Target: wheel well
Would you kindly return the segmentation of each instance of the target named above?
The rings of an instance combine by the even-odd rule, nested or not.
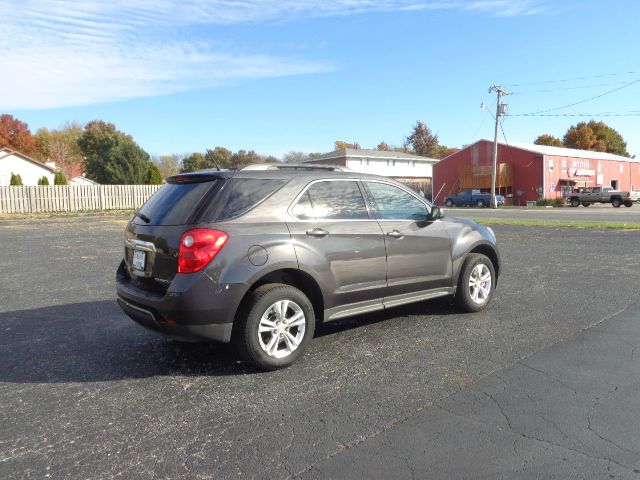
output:
[[[497,277],[499,276],[499,267],[500,269],[498,258],[496,253],[494,249],[487,245],[478,245],[468,253],[477,253],[482,254],[486,256],[490,259],[492,263]]]
[[[324,303],[322,293],[320,288],[316,281],[308,274],[300,270],[292,269],[282,269],[268,273],[253,283],[241,301],[240,305],[243,305],[247,297],[257,288],[263,285],[271,283],[279,283],[289,285],[299,289],[308,297],[313,306],[316,319],[318,323],[322,322],[324,318]]]

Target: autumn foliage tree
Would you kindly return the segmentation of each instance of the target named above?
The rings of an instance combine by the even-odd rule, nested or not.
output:
[[[543,145],[562,146],[570,148],[586,150],[606,152],[628,157],[629,155],[626,142],[619,132],[601,121],[590,120],[589,122],[580,122],[570,127],[561,140],[549,134],[540,135],[534,142],[539,145]]]
[[[35,136],[38,153],[38,158],[55,162],[57,167],[61,168],[64,172],[67,178],[73,178],[83,174],[85,169],[83,155],[78,142],[83,133],[83,129],[81,125],[77,123],[69,123],[57,130],[49,130],[46,128],[42,128],[37,131]]]
[[[405,147],[409,148],[417,155],[434,158],[438,153],[438,149],[439,145],[438,140],[438,136],[432,132],[430,128],[423,121],[417,121],[410,135],[405,138]]]
[[[629,156],[627,149],[627,145],[623,137],[618,131],[607,125],[601,121],[590,120],[587,125],[595,134],[599,142],[603,143],[606,152],[623,156]]]
[[[539,145],[551,146],[558,147],[563,147],[565,146],[562,140],[550,134],[541,134],[534,140],[534,144]]]
[[[27,124],[19,120],[8,114],[4,114],[0,116],[0,148],[4,147],[18,151],[23,154],[31,156],[36,153],[36,142]]]
[[[152,158],[152,162],[156,165],[160,174],[161,178],[165,178],[177,174],[180,170],[180,166],[183,161],[185,157],[184,155],[174,154],[166,155],[156,156]]]
[[[577,123],[577,125],[570,127],[564,136],[563,142],[566,147],[577,149],[597,151],[605,152],[606,146],[604,142],[598,138],[596,134],[588,124],[584,122]]]
[[[334,144],[335,150],[348,149],[360,149],[361,147],[359,143],[355,142],[351,143],[339,140],[338,140],[334,142]]]

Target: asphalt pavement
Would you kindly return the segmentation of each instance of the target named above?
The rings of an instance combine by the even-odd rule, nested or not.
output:
[[[640,363],[636,348],[640,345],[640,232],[495,226],[505,266],[492,305],[478,314],[459,314],[446,299],[324,324],[300,362],[285,370],[263,373],[246,366],[228,345],[178,344],[143,330],[121,313],[114,300],[114,273],[122,253],[122,234],[127,214],[12,221],[0,220],[0,406],[0,478],[621,478],[640,479]]]

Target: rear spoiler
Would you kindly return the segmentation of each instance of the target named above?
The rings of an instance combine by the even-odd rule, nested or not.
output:
[[[203,170],[194,172],[179,174],[168,177],[165,179],[166,183],[173,184],[199,183],[232,177],[234,172],[227,171]]]

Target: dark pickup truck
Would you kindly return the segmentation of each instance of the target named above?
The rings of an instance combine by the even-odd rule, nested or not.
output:
[[[482,193],[480,190],[472,189],[465,189],[454,195],[447,196],[445,199],[445,204],[447,207],[456,206],[472,206],[474,205],[480,208],[491,205],[491,195]],[[503,205],[505,198],[501,195],[496,195],[496,201],[497,205]]]

